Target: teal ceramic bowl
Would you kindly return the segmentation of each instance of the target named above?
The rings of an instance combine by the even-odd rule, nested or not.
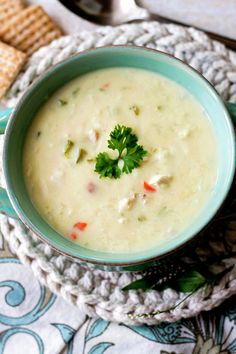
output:
[[[207,224],[211,221],[222,205],[230,189],[233,180],[235,169],[235,137],[231,116],[236,120],[236,107],[233,103],[225,104],[211,85],[197,72],[179,60],[164,53],[138,47],[118,46],[104,47],[81,53],[66,60],[53,67],[32,84],[13,111],[9,110],[1,113],[0,129],[3,134],[6,126],[3,157],[3,168],[6,181],[6,190],[0,189],[0,210],[13,217],[17,217],[43,240],[55,249],[64,254],[72,257],[76,260],[90,263],[108,270],[123,270],[127,271],[142,270],[159,262],[161,258],[169,256],[194,239]],[[167,240],[160,245],[147,251],[129,254],[117,254],[98,252],[87,249],[75,244],[55,231],[39,214],[33,205],[27,193],[22,170],[22,154],[26,133],[36,113],[53,92],[69,81],[83,74],[108,67],[126,67],[139,68],[158,73],[177,82],[191,93],[206,111],[215,133],[218,145],[218,171],[216,183],[208,201],[204,208],[190,224],[188,228],[171,240]]]

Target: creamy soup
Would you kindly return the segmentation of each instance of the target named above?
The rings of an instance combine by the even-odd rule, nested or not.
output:
[[[175,83],[159,75],[143,70],[127,68],[112,68],[93,72],[73,80],[55,93],[38,112],[27,134],[23,157],[25,180],[32,202],[47,222],[62,235],[87,248],[108,252],[135,252],[156,247],[167,240],[175,237],[188,226],[197,217],[207,201],[215,183],[217,170],[216,143],[213,130],[203,109],[187,91]],[[117,144],[124,144],[122,152],[107,146],[110,139]],[[115,130],[116,136],[112,139],[110,135]],[[123,137],[123,142],[119,141],[119,136]]]

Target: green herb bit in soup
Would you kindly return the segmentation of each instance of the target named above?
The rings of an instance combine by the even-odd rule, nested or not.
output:
[[[91,158],[87,159],[88,164],[89,163],[93,163],[96,162],[96,158]]]
[[[42,134],[41,131],[38,131],[36,135],[36,136],[38,139],[41,135]]]
[[[74,145],[74,142],[70,140],[67,140],[67,142],[64,149],[64,155],[68,158],[70,157],[70,153]]]
[[[68,139],[66,145],[64,149],[64,154],[73,164],[77,164],[83,161],[86,155],[87,155],[87,151],[84,149],[79,147],[78,144],[76,144],[72,141]]]
[[[161,105],[157,105],[156,107],[156,111],[159,112],[163,110],[163,106]]]
[[[142,222],[147,220],[146,216],[140,215],[142,216],[140,216],[137,218],[139,222]]]
[[[64,106],[68,104],[68,101],[67,101],[63,99],[58,99],[58,102],[60,106]]]
[[[80,87],[77,88],[72,91],[72,95],[75,96],[79,93],[80,89]]]
[[[137,117],[139,115],[141,111],[139,106],[135,105],[134,105],[130,107],[130,111],[131,109]]]
[[[128,127],[117,125],[114,129],[110,134],[110,138],[108,141],[108,148],[118,151],[118,157],[115,159],[110,158],[109,154],[105,152],[97,154],[96,161],[95,172],[99,173],[101,177],[107,177],[116,179],[120,177],[122,173],[131,173],[133,169],[139,167],[144,157],[147,153],[142,146],[138,145],[137,142],[138,140],[136,135],[132,133],[132,129]]]
[[[85,149],[81,148],[80,150],[79,148],[78,155],[78,156],[76,160],[76,164],[77,164],[83,160],[84,160],[85,156],[87,155],[87,151]]]
[[[168,209],[166,205],[164,206],[163,206],[159,209],[158,214],[159,216],[167,213],[168,211]]]

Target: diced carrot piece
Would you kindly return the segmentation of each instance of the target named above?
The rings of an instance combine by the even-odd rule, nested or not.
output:
[[[100,90],[104,91],[105,90],[111,85],[108,83],[104,83],[104,84],[100,86]]]
[[[87,226],[87,223],[83,222],[79,222],[75,224],[74,227],[75,228],[81,230],[79,231],[84,231]]]
[[[95,133],[96,140],[97,142],[100,136],[99,132],[96,130]]]
[[[75,240],[77,239],[77,234],[73,232],[69,235],[70,239]]]
[[[145,181],[144,180],[144,184],[142,185],[144,185],[144,189],[148,191],[155,192],[157,191],[154,187]]]

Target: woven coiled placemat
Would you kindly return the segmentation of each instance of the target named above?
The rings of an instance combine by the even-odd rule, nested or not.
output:
[[[2,215],[0,219],[1,231],[11,248],[23,262],[29,264],[41,282],[89,315],[95,317],[99,316],[103,319],[131,324],[156,324],[162,321],[173,321],[195,315],[204,310],[209,310],[220,303],[236,291],[236,271],[235,267],[227,275],[223,277],[218,285],[211,288],[202,288],[173,310],[151,317],[129,318],[127,314],[132,311],[137,314],[172,308],[186,296],[168,288],[162,292],[152,291],[145,292],[131,291],[125,293],[121,291],[122,287],[139,277],[139,274],[100,271],[74,262],[68,258],[59,254],[41,241],[19,222]],[[191,28],[183,28],[179,26],[154,22],[144,22],[137,24],[130,24],[117,27],[104,27],[91,32],[85,32],[72,36],[67,36],[55,41],[49,46],[42,48],[31,57],[11,89],[6,100],[9,106],[14,106],[21,95],[29,86],[31,82],[52,65],[79,51],[99,46],[115,44],[132,44],[161,50],[170,53],[187,62],[202,73],[206,78],[212,82],[225,100],[236,102],[236,54],[228,50],[221,44],[211,40],[203,33]],[[195,259],[209,259],[209,265],[211,256],[224,258],[220,265],[220,269],[236,263],[236,215],[235,211],[235,222],[233,217],[224,220],[217,226],[213,226],[206,231],[196,247],[185,255],[186,263]]]

